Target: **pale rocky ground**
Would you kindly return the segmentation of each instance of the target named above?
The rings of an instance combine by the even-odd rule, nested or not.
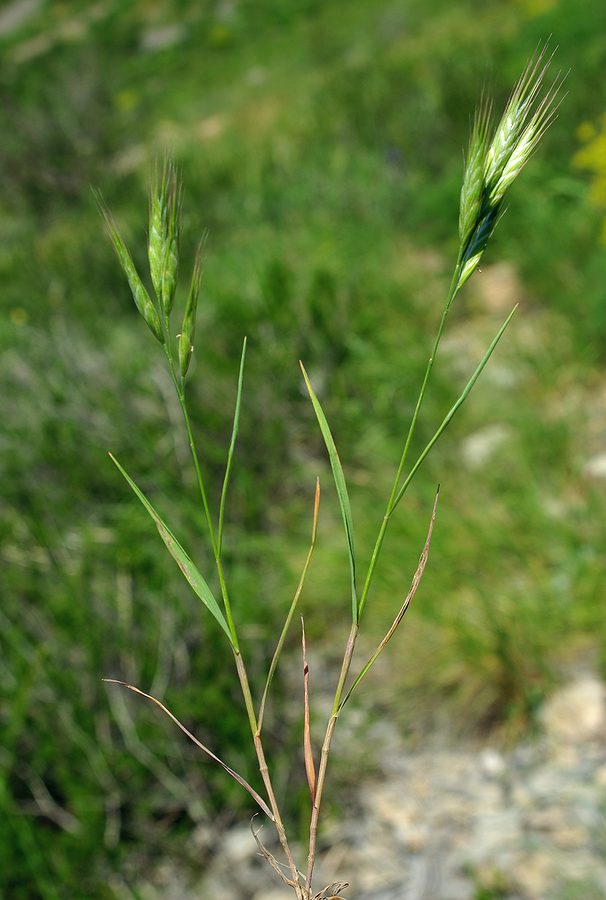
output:
[[[488,744],[447,747],[433,739],[421,750],[409,752],[391,726],[378,723],[372,736],[375,747],[380,747],[380,773],[361,785],[349,805],[354,813],[341,823],[332,823],[324,833],[316,888],[340,879],[351,881],[344,895],[349,900],[586,900],[606,898],[606,688],[596,677],[585,673],[556,692],[543,708],[541,733],[506,752]],[[292,900],[259,858],[247,824],[233,828],[221,842],[221,850],[201,880],[191,883],[167,863],[161,865],[139,895],[147,900],[193,898],[204,900]],[[214,837],[203,827],[191,839],[200,846]]]

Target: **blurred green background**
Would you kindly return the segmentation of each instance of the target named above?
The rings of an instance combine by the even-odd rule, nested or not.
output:
[[[142,269],[145,265],[146,187],[154,158],[170,147],[185,175],[184,269],[189,268],[200,232],[209,232],[190,398],[215,496],[225,461],[242,336],[250,342],[241,430],[226,532],[227,568],[257,691],[307,548],[315,475],[324,483],[318,551],[303,602],[311,644],[324,660],[315,689],[326,690],[348,626],[347,561],[330,473],[296,361],[302,357],[318,388],[350,480],[358,546],[364,561],[370,553],[454,262],[462,154],[474,105],[485,83],[500,107],[535,46],[550,35],[569,91],[543,147],[520,179],[481,268],[455,305],[416,440],[421,448],[461,389],[511,305],[522,306],[477,390],[429,461],[394,522],[364,623],[366,647],[387,627],[417,562],[437,481],[442,483],[441,506],[426,577],[390,657],[359,695],[366,716],[388,715],[414,740],[446,715],[460,729],[516,735],[529,727],[548,687],[572,666],[606,667],[606,618],[603,607],[606,461],[606,6],[598,0],[256,0],[110,0],[62,2],[18,0],[0,8],[0,303],[0,429],[2,597],[0,624],[0,895],[9,897],[113,897],[120,884],[135,884],[158,854],[186,857],[184,834],[211,817],[218,832],[246,807],[247,796],[199,758],[154,711],[101,684],[103,674],[128,679],[158,694],[234,767],[255,778],[238,690],[219,635],[163,549],[154,528],[107,458],[110,448],[142,485],[205,570],[211,573],[185,442],[162,354],[139,319],[100,223],[90,187],[101,189]],[[298,695],[284,678],[277,686],[268,738],[293,821],[303,796]],[[353,778],[354,763],[334,771],[339,779]],[[294,628],[290,648],[297,671],[298,637]]]

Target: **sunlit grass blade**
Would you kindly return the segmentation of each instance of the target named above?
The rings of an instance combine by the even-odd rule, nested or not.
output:
[[[234,452],[238,434],[242,392],[245,361],[247,345],[247,338],[245,337],[243,343],[238,379],[236,400],[232,431],[220,500],[219,515],[217,537],[217,552],[219,556],[221,554],[226,497],[233,463]]]
[[[194,591],[217,621],[228,637],[230,642],[234,647],[234,641],[224,616],[209,586],[189,556],[145,496],[114,456],[110,453],[110,457],[118,469],[155,523],[159,533],[171,555],[172,555],[184,576]]]
[[[347,702],[353,692],[374,664],[393,636],[407,611],[415,595],[423,575],[427,563],[436,515],[439,493],[439,486],[438,486],[429,525],[427,536],[420,558],[418,566],[413,577],[410,589],[399,611],[386,635],[354,681],[339,707],[339,712]]]
[[[299,581],[277,645],[270,666],[260,705],[258,719],[258,731],[261,732],[267,699],[271,685],[292,619],[296,610],[303,588],[312,557],[316,542],[321,493],[319,477],[316,481],[311,542],[308,551]]]
[[[164,704],[156,698],[127,682],[111,678],[104,678],[103,682],[120,685],[149,700],[162,710],[193,743],[204,753],[217,763],[250,794],[270,820],[275,821],[274,817],[267,804],[254,788],[242,777],[225,763],[208,748],[196,738]]]
[[[492,341],[484,356],[471,377],[462,393],[447,414],[439,427],[420,455],[398,491],[388,512],[390,516],[399,503],[418,470],[458,410],[466,400],[501,339],[518,307],[516,304]]]
[[[354,622],[358,621],[359,615],[356,582],[356,566],[354,544],[353,522],[350,503],[344,473],[332,434],[325,415],[307,374],[302,362],[300,362],[302,372],[323,437],[328,453],[343,520],[347,541],[351,578],[352,617]]]
[[[309,686],[309,668],[307,654],[304,620],[301,615],[302,639],[303,673],[304,691],[304,756],[306,773],[312,804],[314,802],[316,790],[316,774],[311,740],[310,719]]]

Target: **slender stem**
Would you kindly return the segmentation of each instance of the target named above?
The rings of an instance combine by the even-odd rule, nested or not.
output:
[[[310,892],[316,853],[318,824],[322,798],[332,741],[340,710],[345,684],[351,665],[359,628],[359,622],[372,582],[392,513],[412,479],[417,466],[404,483],[404,490],[398,491],[410,447],[430,377],[437,354],[450,308],[458,292],[461,268],[461,260],[459,256],[453,275],[445,304],[419,393],[409,429],[385,512],[373,550],[358,607],[358,622],[353,623],[345,651],[340,675],[322,748],[315,799],[313,804],[311,817],[306,885]]]
[[[332,741],[340,710],[339,709],[348,673],[350,669],[359,628],[358,623],[354,622],[350,630],[331,712],[322,748],[315,795],[313,803],[310,825],[308,859],[306,879],[306,886],[311,896],[312,879],[315,862],[319,816]]]
[[[233,641],[235,650],[239,652],[239,644],[233,616],[221,558],[216,540],[202,473],[192,431],[183,388],[178,390],[179,400],[185,422],[191,454],[193,460],[200,493],[202,500],[218,576],[221,593],[225,609],[227,621]]]
[[[184,394],[180,388],[178,392],[179,401],[182,411],[187,433],[189,446],[194,464],[198,486],[201,497],[214,556],[217,557],[217,546],[212,519],[200,464],[196,448]]]
[[[359,610],[360,618],[364,607],[381,551],[390,518],[396,504],[394,502],[398,493],[398,489],[426,391],[443,333],[447,317],[457,292],[458,294],[461,263],[459,259],[455,267],[446,302],[440,321],[430,356],[427,365],[406,439],[386,509],[375,544],[360,599]],[[409,478],[406,483],[406,488],[410,482]]]
[[[185,397],[185,382],[183,377],[177,378],[172,350],[168,317],[164,316],[163,320],[165,340],[164,346],[171,376],[178,398],[187,432],[189,446],[195,470],[199,492],[201,497],[214,556],[217,557],[217,544],[203,477],[195,444]]]
[[[232,434],[229,447],[225,472],[220,498],[217,534],[217,553],[219,557],[221,556],[223,535],[225,508],[228,489],[233,462],[235,447],[238,433],[242,392],[247,344],[247,338],[244,337],[238,378],[235,409],[233,421]]]
[[[316,543],[320,498],[320,482],[317,478],[314,508],[314,512],[311,541],[300,578],[271,662],[260,704],[258,718],[258,729],[260,734],[262,728],[267,700],[273,679],[290,626],[293,617],[300,598],[311,562]]]
[[[229,628],[235,641],[233,649],[236,667],[259,766],[259,770],[267,793],[270,806],[274,817],[276,830],[290,869],[296,895],[300,900],[304,900],[299,883],[299,874],[290,849],[269,772],[259,731],[248,677],[244,661],[238,645],[236,631],[232,616],[227,587],[225,580],[222,561],[216,544],[205,492],[202,474],[198,459],[183,391],[179,390],[178,394],[186,425],[190,446],[205,510],[223,599]]]
[[[178,399],[186,429],[190,451],[195,471],[198,488],[202,502],[213,554],[215,560],[221,593],[234,650],[239,653],[239,642],[232,614],[230,600],[224,573],[219,546],[216,538],[202,471],[191,425],[185,394],[185,381],[183,377],[177,378],[171,344],[169,322],[167,317],[162,318],[165,337],[164,346],[168,362],[168,366]]]
[[[258,727],[247,671],[240,650],[220,553],[216,538],[204,483],[203,475],[194,439],[187,407],[183,378],[179,381],[176,376],[169,339],[165,345],[171,375],[174,383],[186,428],[190,450],[195,469],[198,486],[203,505],[229,628],[232,636],[235,664],[243,696],[260,772],[267,794],[277,833],[288,863],[297,900],[306,900],[300,882],[299,874],[288,842],[279,807],[272,784]]]
[[[260,772],[267,794],[270,806],[274,817],[276,830],[290,869],[296,895],[303,900],[303,896],[301,892],[298,870],[294,861],[287,838],[279,807],[273,787],[255,714],[253,701],[246,669],[241,653],[234,652],[236,667],[241,686],[252,734]]]
[[[259,768],[268,796],[269,801],[274,817],[274,823],[282,849],[286,857],[291,876],[294,891],[298,900],[307,900],[304,890],[300,882],[300,874],[293,857],[287,837],[284,825],[281,817],[280,810],[274,791],[265,756],[260,734],[256,733],[253,738],[259,764]]]
[[[398,468],[387,511],[391,513],[391,507],[404,467],[421,408],[423,403],[428,383],[435,361],[443,333],[447,317],[459,287],[460,269],[460,261],[457,261],[449,289],[445,306],[440,321],[419,394]]]

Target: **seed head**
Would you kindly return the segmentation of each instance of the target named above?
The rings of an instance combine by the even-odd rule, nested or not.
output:
[[[165,315],[169,316],[173,305],[177,279],[178,259],[178,251],[181,205],[181,185],[174,163],[169,159],[165,159],[160,170],[156,172],[150,192],[148,254],[151,276],[155,293]]]
[[[179,338],[179,362],[181,375],[184,379],[189,367],[194,347],[197,305],[202,274],[202,253],[204,238],[200,243],[197,250],[192,278],[181,331]]]
[[[99,207],[104,218],[107,231],[121,266],[127,278],[135,304],[146,323],[158,341],[164,343],[164,337],[158,313],[137,271],[131,256],[112,216],[99,196],[97,196]]]
[[[530,158],[557,112],[562,79],[558,77],[544,93],[543,87],[550,60],[545,61],[545,47],[529,63],[513,91],[491,140],[489,136],[490,107],[483,99],[474,120],[464,172],[459,221],[460,245],[460,272],[458,288],[462,286],[475,269],[502,213],[504,195]]]
[[[485,178],[485,164],[489,143],[489,134],[491,111],[491,104],[483,98],[475,115],[467,154],[461,195],[459,225],[460,240],[463,245],[467,243],[476,224],[480,210]]]

